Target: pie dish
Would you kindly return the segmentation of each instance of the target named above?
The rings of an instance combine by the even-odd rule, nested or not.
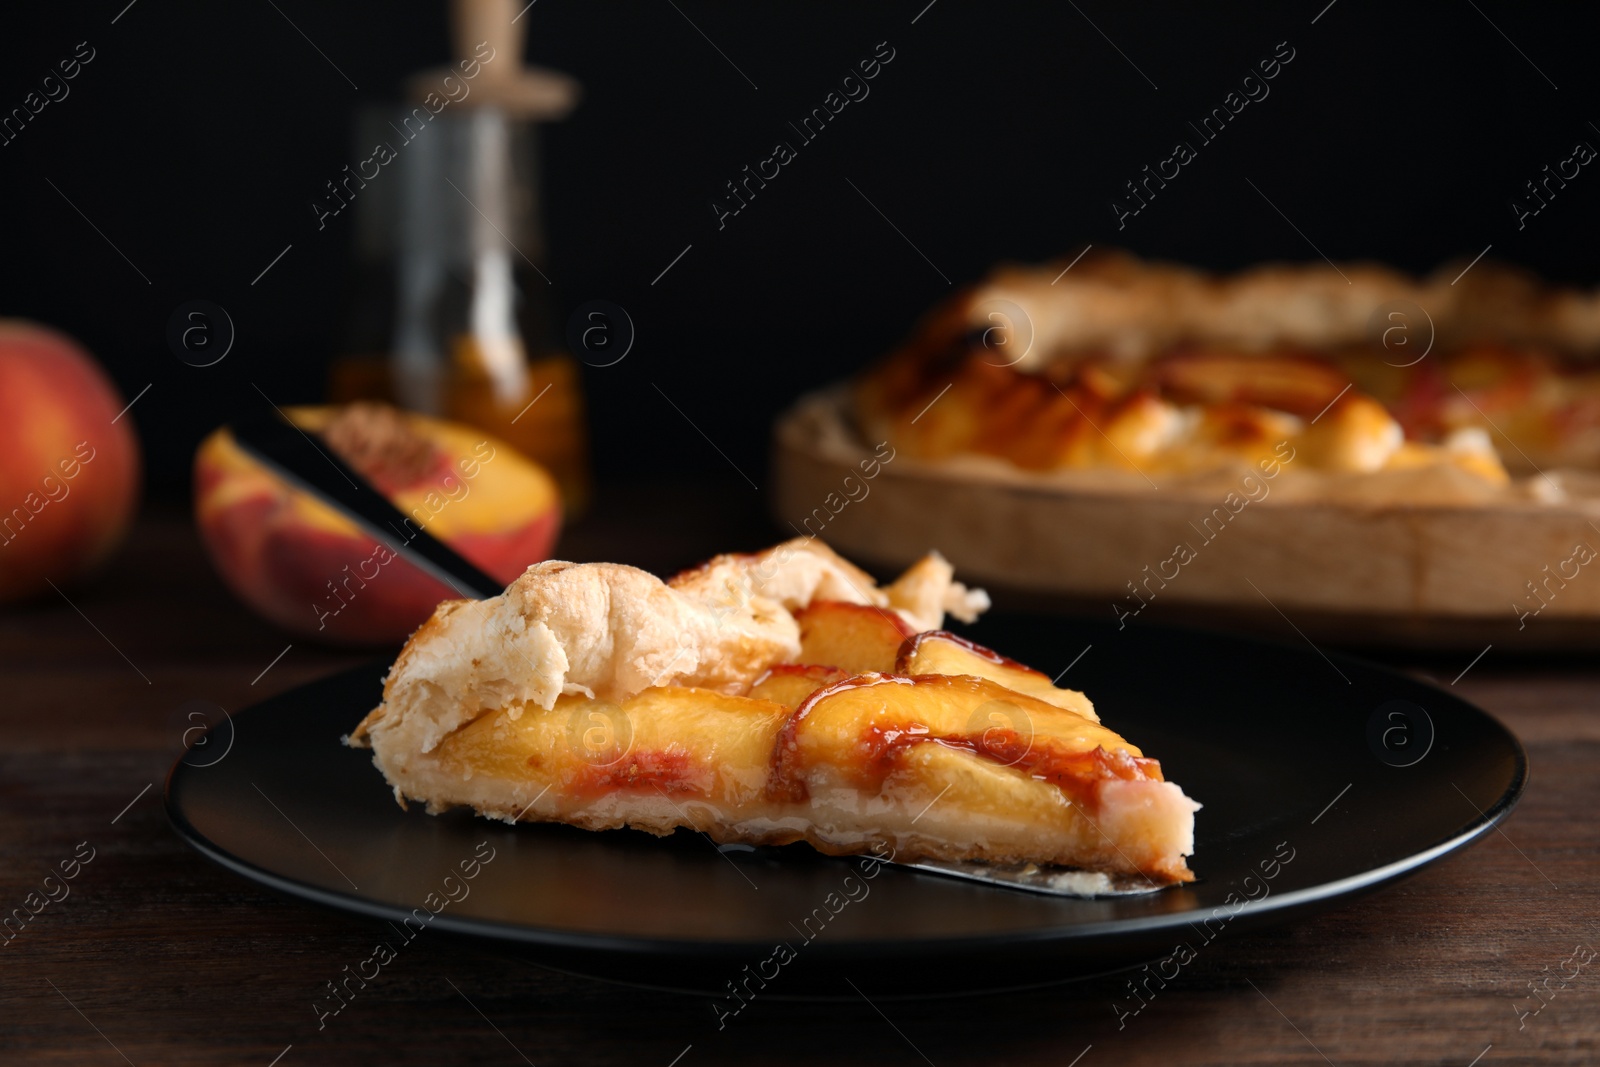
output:
[[[445,602],[405,646],[385,681],[383,699],[346,740],[368,748],[401,805],[420,800],[431,814],[462,806],[504,821],[556,821],[593,830],[633,827],[663,836],[686,826],[724,844],[773,845],[804,841],[829,854],[875,853],[896,858],[1050,865],[1145,878],[1154,886],[1189,881],[1196,803],[1163,777],[1159,763],[1104,725],[1084,694],[1056,687],[1048,676],[941,629],[946,613],[969,623],[988,606],[987,595],[955,581],[950,563],[930,553],[885,588],[815,539],[799,538],[757,554],[721,556],[666,581],[624,565],[550,562],[533,565],[498,598]]]
[[[1553,288],[1489,262],[1449,267],[1423,280],[1375,265],[1270,266],[1223,277],[1109,253],[1038,267],[1005,267],[935,308],[901,346],[854,378],[802,398],[776,424],[774,517],[876,566],[902,566],[933,541],[970,577],[1004,594],[1127,620],[1155,604],[1156,617],[1214,625],[1223,620],[1283,633],[1285,617],[1311,637],[1480,650],[1488,643],[1547,649],[1592,647],[1600,584],[1577,580],[1584,562],[1600,554],[1600,293]]]

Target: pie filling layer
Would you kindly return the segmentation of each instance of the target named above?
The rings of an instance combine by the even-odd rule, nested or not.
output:
[[[1430,484],[1463,503],[1514,494],[1560,492],[1545,471],[1600,469],[1600,294],[1548,287],[1490,262],[1420,280],[1373,265],[1272,266],[1224,276],[1098,251],[1071,266],[1005,267],[933,308],[903,345],[855,380],[852,416],[862,438],[927,463],[977,457],[1033,473],[1102,470],[1176,479],[1244,468],[1345,482],[1365,479],[1374,487]]]

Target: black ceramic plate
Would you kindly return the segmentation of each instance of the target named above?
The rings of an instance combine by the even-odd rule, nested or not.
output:
[[[384,663],[356,669],[289,692],[236,714],[173,767],[165,801],[174,828],[199,851],[245,877],[310,901],[385,920],[391,943],[421,927],[484,938],[553,966],[643,984],[718,992],[757,973],[771,977],[763,996],[852,994],[845,978],[869,994],[924,994],[1014,987],[1094,973],[1203,947],[1247,926],[1330,906],[1410,872],[1474,840],[1510,813],[1526,781],[1526,758],[1516,739],[1490,716],[1448,693],[1391,671],[1312,649],[1135,625],[1124,630],[1045,617],[993,616],[968,630],[978,640],[1053,674],[1072,664],[1063,682],[1088,692],[1107,722],[1149,752],[1199,802],[1194,884],[1142,896],[1087,900],[1052,898],[893,867],[822,857],[803,845],[761,850],[719,849],[698,833],[660,839],[630,830],[595,833],[554,825],[505,825],[458,812],[436,817],[399,808],[368,755],[339,741],[379,699]]]

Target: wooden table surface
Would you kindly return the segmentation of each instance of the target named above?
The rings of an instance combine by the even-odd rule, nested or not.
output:
[[[1124,983],[1109,977],[1029,992],[963,999],[810,1005],[759,999],[721,1032],[706,998],[632,989],[545,970],[442,935],[421,939],[320,1032],[311,1005],[326,978],[369,952],[377,924],[283,898],[209,863],[177,840],[162,811],[159,786],[181,747],[186,702],[203,699],[234,710],[363,658],[319,649],[254,620],[219,584],[181,511],[147,511],[124,551],[99,580],[0,617],[0,913],[39,902],[46,876],[77,855],[94,857],[0,951],[0,1063],[240,1064],[461,1063],[694,1067],[712,1063],[1037,1064],[1467,1064],[1600,1062],[1600,961],[1558,990],[1535,1016],[1529,984],[1556,974],[1578,946],[1599,946],[1600,665],[1592,658],[1523,662],[1488,658],[1455,686],[1520,735],[1532,759],[1532,784],[1503,831],[1389,889],[1279,929],[1227,934],[1121,1029],[1111,1006]],[[774,537],[751,497],[638,491],[571,529],[561,550],[571,559],[619,558],[660,569]],[[1455,660],[1420,671],[1448,682]]]

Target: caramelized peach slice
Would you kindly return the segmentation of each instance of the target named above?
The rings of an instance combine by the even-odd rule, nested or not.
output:
[[[1032,776],[1064,785],[1107,776],[1160,778],[1159,766],[1116,733],[1075,712],[1014,691],[986,679],[965,675],[927,675],[912,677],[870,673],[856,676],[812,694],[790,717],[778,737],[774,786],[792,794],[805,793],[804,784],[819,779],[844,779],[865,790],[876,789],[893,770],[902,752],[923,743],[935,743],[1027,770]]]
[[[1000,863],[1030,861],[1140,875],[1163,883],[1192,881],[1184,856],[1193,851],[1192,826],[1196,805],[1172,782],[1104,777],[1085,790],[1092,797],[1088,804],[1070,802],[1061,791],[1028,776],[1016,767],[1000,765],[935,743],[908,748],[891,792],[884,795],[896,814],[883,817],[903,853],[914,853],[922,840],[934,842],[935,854],[945,855],[966,847],[974,858]]]
[[[447,778],[479,774],[526,780],[538,789],[547,786],[579,806],[617,792],[692,796],[730,805],[759,801],[764,792],[775,735],[790,713],[786,706],[764,699],[727,695],[699,688],[665,686],[648,689],[619,704],[578,696],[562,696],[550,710],[519,706],[486,714],[444,738],[431,755]],[[553,815],[543,803],[537,810],[545,817]]]
[[[1241,354],[1226,350],[1197,350],[1178,353],[1156,362],[1149,371],[1168,398],[1184,402],[1213,404],[1240,403],[1263,406],[1309,418],[1334,401],[1349,384],[1348,378],[1337,368],[1318,358],[1291,352]]]
[[[850,675],[866,672],[889,672],[894,670],[898,652],[902,643],[915,632],[900,616],[891,610],[839,601],[817,601],[795,613],[801,632],[801,663],[835,666]]]
[[[753,698],[771,701],[786,706],[792,711],[817,690],[844,680],[848,675],[837,667],[812,664],[786,664],[772,667],[754,683],[748,695]]]
[[[1162,777],[1160,766],[1114,732],[1074,712],[970,675],[900,676],[863,673],[815,693],[794,712],[779,734],[770,794],[774,801],[804,807],[815,825],[807,838],[826,851],[850,844],[863,822],[903,853],[980,858],[993,862],[1033,861],[1145,874],[1169,881],[1191,880],[1184,857],[1191,852],[1194,802]]]
[[[959,636],[945,631],[928,631],[909,638],[900,650],[893,673],[903,675],[967,675],[990,680],[1016,692],[1076,713],[1094,722],[1099,720],[1089,699],[1081,692],[1056,687],[1046,675]]]

